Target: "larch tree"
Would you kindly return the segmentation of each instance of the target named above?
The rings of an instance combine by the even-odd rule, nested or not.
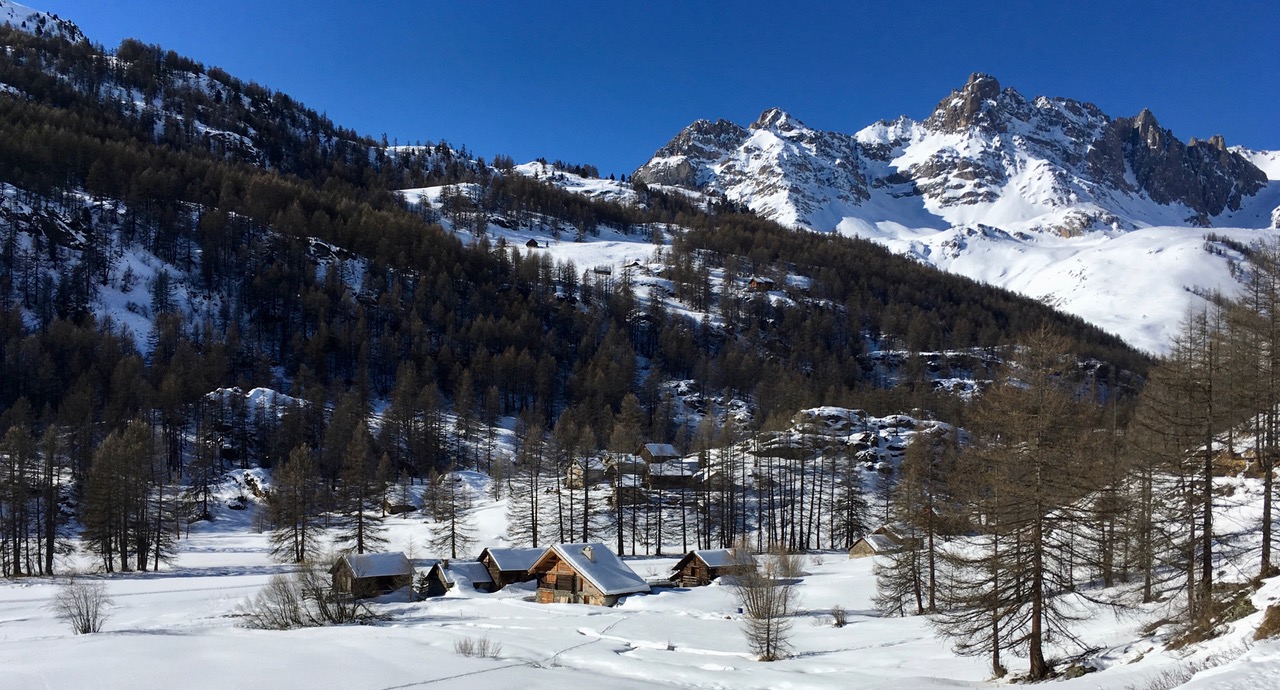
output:
[[[293,449],[286,460],[277,467],[273,475],[272,487],[267,499],[268,518],[274,527],[269,537],[272,559],[281,562],[300,563],[309,560],[320,552],[316,533],[319,529],[319,503],[320,489],[315,460],[309,447],[304,444]]]
[[[978,532],[961,547],[948,549],[943,609],[934,619],[937,631],[953,641],[961,654],[991,653],[993,673],[1003,674],[1000,652],[1008,649],[1028,658],[1030,679],[1046,679],[1052,670],[1043,648],[1048,637],[1077,642],[1073,632],[1074,614],[1061,595],[1072,590],[1073,538],[1085,521],[1084,506],[1099,480],[1089,468],[1098,406],[1086,398],[1075,374],[1076,359],[1068,353],[1066,341],[1043,330],[1033,334],[999,382],[983,394],[974,410],[971,426],[975,438],[958,456],[953,486],[947,488],[974,510],[967,516]]]
[[[359,553],[365,553],[386,543],[385,528],[382,524],[382,511],[381,500],[385,479],[377,476],[377,465],[372,452],[372,438],[365,423],[362,419],[357,424],[344,452],[339,492],[340,529],[334,540],[349,550]]]
[[[433,518],[436,524],[428,544],[435,553],[448,553],[450,558],[457,559],[459,553],[467,553],[475,545],[474,522],[471,512],[473,498],[470,489],[462,478],[456,471],[450,470],[436,478],[438,497]]]

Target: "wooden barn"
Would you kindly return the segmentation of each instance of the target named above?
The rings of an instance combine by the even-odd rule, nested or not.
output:
[[[649,465],[662,463],[672,460],[680,459],[681,455],[671,444],[659,443],[646,443],[639,450],[638,455]]]
[[[561,544],[550,547],[529,570],[538,579],[537,599],[538,603],[577,603],[606,606],[613,606],[623,595],[650,592],[650,586],[603,544]]]
[[[469,586],[476,591],[487,592],[495,591],[494,582],[488,571],[481,563],[474,561],[451,561],[446,559],[435,562],[428,571],[426,577],[427,583],[426,590],[423,594],[428,597],[442,596],[461,583],[463,587]]]
[[[755,569],[756,565],[754,558],[750,553],[739,549],[716,549],[712,550],[691,550],[675,565],[670,579],[675,586],[686,587],[705,586],[718,577],[743,573]]]
[[[406,556],[400,552],[386,553],[348,554],[338,559],[331,568],[332,588],[335,593],[349,594],[357,598],[364,598],[392,592],[412,585],[414,570]]]
[[[861,538],[849,549],[849,558],[858,558],[897,552],[901,550],[902,546],[901,542],[885,534],[870,534]]]
[[[485,567],[492,581],[492,591],[500,590],[510,584],[526,582],[535,578],[528,571],[547,549],[541,548],[485,548],[476,560]]]

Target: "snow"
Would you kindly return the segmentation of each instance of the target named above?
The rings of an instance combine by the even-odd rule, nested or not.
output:
[[[653,458],[668,458],[679,457],[680,453],[671,444],[659,443],[646,443],[645,448]]]
[[[603,595],[618,595],[649,591],[649,586],[613,552],[600,543],[576,543],[574,544],[555,544],[550,550],[570,565],[599,590]]]
[[[750,554],[734,549],[700,549],[693,552],[695,556],[710,568],[720,568],[753,562]]]
[[[545,553],[546,549],[532,548],[489,548],[485,549],[490,555],[500,571],[528,571],[540,557]]]
[[[387,619],[373,624],[280,631],[249,630],[240,626],[240,612],[271,576],[292,570],[268,560],[268,535],[254,528],[253,510],[234,511],[217,509],[215,521],[193,524],[174,564],[158,572],[89,576],[106,584],[115,601],[102,633],[75,637],[46,607],[62,578],[30,578],[0,581],[0,687],[133,689],[142,686],[216,690],[231,687],[339,687],[383,689],[431,686],[546,689],[573,687],[646,688],[862,688],[935,690],[990,687],[988,662],[982,657],[958,657],[935,636],[926,617],[882,618],[872,609],[875,558],[851,559],[841,552],[806,555],[797,588],[800,599],[793,627],[793,657],[769,664],[753,660],[741,632],[743,621],[731,587],[667,588],[628,597],[615,607],[532,603],[532,582],[487,595],[463,584],[444,596],[419,602],[384,599],[371,605]],[[1172,651],[1142,629],[1168,611],[1159,607],[1122,614],[1102,605],[1086,605],[1077,633],[1100,650],[1092,661],[1100,671],[1053,684],[1065,690],[1117,690],[1144,686],[1164,673],[1185,672],[1192,689],[1255,690],[1272,687],[1280,666],[1280,643],[1250,640],[1266,606],[1280,600],[1280,581],[1270,580],[1253,596],[1259,612],[1236,622],[1220,637],[1193,648]],[[1256,520],[1262,494],[1257,480],[1225,479],[1235,492],[1219,521],[1239,546],[1256,547],[1257,534],[1235,529]],[[412,555],[429,533],[419,517],[388,517],[389,547]],[[481,544],[504,542],[504,502],[480,502],[474,513]],[[466,658],[452,651],[457,640],[487,638],[501,647],[497,659]],[[629,572],[656,576],[670,572],[677,559],[651,556],[625,559]],[[818,408],[812,412],[836,419],[862,419],[843,408]],[[848,611],[848,625],[835,629],[828,612],[837,604]],[[450,566],[459,581],[463,570],[480,566],[455,562]],[[92,566],[85,557],[64,565]],[[236,491],[229,482],[224,499]],[[433,561],[415,560],[420,569]]]
[[[348,554],[342,557],[347,562],[356,578],[384,577],[397,575],[412,574],[413,568],[403,553],[396,552],[394,553],[380,553]]]
[[[876,553],[895,551],[899,546],[893,539],[886,535],[880,534],[871,534],[863,537],[861,541],[865,541]]]
[[[446,565],[443,561],[440,562],[441,572],[447,584],[452,588],[452,592],[456,594],[470,591],[475,589],[476,585],[489,585],[493,584],[492,576],[482,563],[475,561],[449,560]]]

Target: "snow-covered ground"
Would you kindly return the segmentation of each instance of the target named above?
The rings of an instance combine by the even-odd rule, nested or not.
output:
[[[75,637],[46,607],[60,580],[41,578],[0,582],[0,688],[271,687],[339,687],[355,690],[423,687],[556,688],[580,686],[622,688],[957,688],[990,686],[985,658],[959,657],[934,636],[925,618],[881,618],[871,608],[874,581],[871,559],[848,560],[841,552],[806,556],[792,638],[793,657],[770,664],[752,660],[741,632],[741,618],[729,587],[718,584],[698,589],[655,589],[653,594],[630,596],[615,608],[533,604],[529,584],[494,594],[455,591],[427,601],[387,600],[374,605],[387,619],[375,624],[279,631],[250,630],[241,626],[239,612],[272,575],[290,568],[269,562],[266,535],[256,531],[253,511],[220,510],[215,522],[199,524],[181,543],[177,563],[158,572],[101,576],[115,602],[102,633]],[[1142,687],[1161,676],[1220,663],[1195,673],[1189,688],[1272,688],[1280,665],[1280,643],[1249,641],[1262,613],[1240,620],[1225,636],[1180,652],[1166,651],[1139,631],[1160,609],[1132,615],[1091,606],[1080,637],[1101,649],[1094,661],[1102,670],[1059,684],[1063,688],[1115,689]],[[390,549],[403,549],[422,566],[428,527],[421,517],[389,518]],[[504,502],[482,498],[475,509],[478,541],[486,545],[505,545]],[[1258,493],[1251,480],[1224,480],[1237,490],[1221,521],[1227,531],[1256,517]],[[453,650],[455,641],[487,638],[501,647],[496,659],[462,657]],[[665,575],[675,558],[644,557],[627,561],[640,576]],[[1271,582],[1253,597],[1260,610],[1280,596],[1280,583]],[[829,611],[838,604],[849,611],[848,626],[835,629]],[[486,487],[482,475],[466,477],[479,493]]]

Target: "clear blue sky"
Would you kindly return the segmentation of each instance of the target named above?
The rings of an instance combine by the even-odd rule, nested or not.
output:
[[[603,173],[629,173],[688,123],[698,118],[724,118],[748,125],[766,108],[779,106],[813,127],[849,132],[903,114],[920,119],[973,71],[987,72],[1026,95],[1065,96],[1094,102],[1113,116],[1133,115],[1146,106],[1182,139],[1223,134],[1231,145],[1280,150],[1280,1],[1260,0],[1218,2],[1094,0],[1033,2],[929,1],[742,2],[567,0],[333,2],[329,0],[17,0],[74,21],[94,40],[111,47],[127,36],[157,44],[288,94],[355,130],[404,142],[446,140],[487,158],[502,152],[521,162],[541,156],[597,165]]]

